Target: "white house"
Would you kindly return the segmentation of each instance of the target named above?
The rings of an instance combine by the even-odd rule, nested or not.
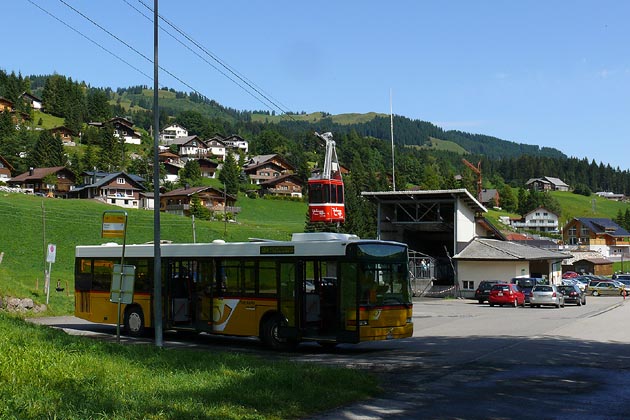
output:
[[[226,145],[223,140],[220,136],[215,136],[205,141],[205,143],[208,149],[208,156],[216,156],[219,160],[224,161],[226,154]]]
[[[20,96],[23,100],[30,104],[31,108],[35,110],[41,110],[43,106],[43,100],[29,93],[25,92],[23,92]]]
[[[222,140],[227,147],[234,149],[241,150],[246,154],[248,153],[248,141],[237,135],[234,134]]]
[[[183,127],[177,124],[173,124],[163,129],[160,133],[159,139],[161,143],[166,144],[170,144],[172,140],[179,138],[186,137],[188,136],[188,131]]]
[[[178,151],[178,156],[185,158],[198,158],[207,157],[208,149],[204,141],[202,141],[199,137],[195,135],[196,136],[188,136],[179,138],[172,140],[172,144],[177,145]]]
[[[559,226],[558,215],[553,212],[542,207],[539,207],[527,213],[519,220],[513,220],[512,225],[514,228],[521,229],[537,230],[543,232],[558,232]]]

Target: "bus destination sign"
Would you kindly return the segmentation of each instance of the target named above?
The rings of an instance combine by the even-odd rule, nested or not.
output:
[[[279,246],[269,245],[265,245],[260,247],[260,254],[263,255],[281,254],[286,255],[294,254],[295,252],[294,246]]]

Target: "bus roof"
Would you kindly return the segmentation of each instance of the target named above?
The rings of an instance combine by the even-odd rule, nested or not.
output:
[[[220,240],[216,240],[211,243],[160,244],[160,254],[165,257],[244,257],[267,256],[342,256],[346,254],[346,246],[351,243],[380,243],[407,247],[402,243],[373,240],[362,240],[355,235],[320,232],[322,233],[306,233],[294,234],[291,241],[278,241],[258,239],[247,242],[227,242]],[[122,245],[113,243],[98,245],[77,246],[75,257],[91,257],[116,258],[121,256]],[[153,243],[125,245],[125,258],[144,257],[151,257],[154,253],[154,247]]]

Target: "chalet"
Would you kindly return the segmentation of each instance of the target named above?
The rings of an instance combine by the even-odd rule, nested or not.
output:
[[[208,149],[208,156],[216,156],[219,160],[223,161],[225,160],[227,147],[223,140],[221,136],[216,135],[211,138],[205,141],[206,146]]]
[[[120,117],[116,117],[111,119],[106,122],[92,122],[88,123],[88,125],[100,128],[102,128],[107,125],[111,125],[114,131],[114,135],[120,139],[124,139],[125,143],[132,144],[141,144],[141,134],[134,130],[132,122],[124,118]]]
[[[244,165],[243,170],[253,184],[261,184],[266,181],[279,177],[286,174],[290,174],[295,171],[295,167],[288,162],[278,154],[272,154],[268,155],[260,155],[250,158],[248,162]]]
[[[14,171],[14,169],[10,163],[4,159],[1,155],[0,157],[0,181],[4,182],[8,182],[11,178],[12,174],[12,171]]]
[[[167,182],[177,183],[179,180],[179,171],[184,168],[184,164],[179,161],[166,161],[162,163],[166,173],[165,178]]]
[[[168,213],[183,215],[190,215],[190,206],[194,197],[198,197],[201,205],[206,207],[208,210],[216,212],[225,212],[236,213],[240,212],[240,208],[233,206],[237,198],[213,187],[205,186],[199,187],[186,187],[177,189],[160,195],[160,211]]]
[[[215,162],[208,159],[202,158],[197,160],[198,161],[202,177],[214,179],[216,177],[217,169],[219,165]]]
[[[616,257],[627,258],[630,254],[630,233],[611,220],[603,218],[574,218],[563,228],[563,239],[567,247],[600,252],[605,257]]]
[[[166,162],[171,163],[181,163],[181,161],[180,156],[169,151],[164,151],[166,152],[161,152],[158,154],[158,158],[159,162],[166,163]]]
[[[74,132],[65,126],[60,126],[52,128],[48,131],[54,136],[59,136],[62,141],[64,145],[68,145],[75,146],[75,144],[73,140]]]
[[[262,195],[270,194],[271,195],[295,197],[302,197],[303,183],[298,176],[291,174],[286,174],[281,176],[265,181],[260,184],[261,188],[260,193]]]
[[[183,127],[178,124],[173,124],[161,130],[159,137],[160,142],[167,145],[171,143],[172,140],[179,138],[188,136],[188,131]]]
[[[539,178],[534,178],[530,179],[526,182],[526,186],[529,190],[542,191],[569,191],[569,185],[568,185],[558,178],[543,176],[545,177]]]
[[[97,199],[106,203],[126,208],[139,208],[140,202],[140,193],[146,190],[144,184],[144,178],[123,172],[110,173],[97,171],[86,171],[81,174],[83,183],[75,187],[69,192],[68,197],[72,198],[87,199]]]
[[[23,92],[20,96],[20,98],[30,105],[30,107],[34,110],[41,110],[43,107],[43,100],[27,92]]]
[[[520,219],[511,221],[512,228],[534,230],[542,232],[558,232],[559,226],[559,216],[555,213],[542,207],[539,207],[527,213]]]
[[[204,141],[202,141],[198,136],[195,135],[178,138],[173,140],[171,144],[176,145],[178,152],[177,152],[180,157],[185,159],[192,158],[198,158],[205,157],[208,153],[208,149]]]
[[[13,102],[3,97],[0,97],[0,112],[5,112],[3,111],[12,112],[14,107],[14,106]]]
[[[223,140],[223,141],[227,147],[233,149],[237,150],[241,150],[244,154],[248,154],[248,141],[237,135],[233,134]]]
[[[75,176],[73,172],[65,167],[61,166],[56,167],[38,168],[31,168],[26,172],[12,178],[9,182],[9,186],[25,189],[33,193],[41,193],[51,196],[65,198],[71,189],[75,184]]]

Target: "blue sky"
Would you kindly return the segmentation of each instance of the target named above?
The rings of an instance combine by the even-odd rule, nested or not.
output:
[[[256,85],[284,109],[292,111],[341,113],[390,112],[390,90],[393,92],[393,113],[434,123],[443,128],[489,135],[512,141],[558,148],[566,154],[630,170],[630,155],[626,153],[630,126],[630,1],[431,1],[407,0],[388,2],[370,0],[301,2],[276,0],[270,2],[234,0],[198,1],[162,0],[159,5],[160,14]],[[16,0],[3,3],[2,11],[0,68],[28,75],[58,73],[102,87],[123,87],[140,84],[152,85],[152,64],[57,0]],[[241,110],[265,109],[269,108],[162,31],[160,35],[159,63],[189,86],[226,106]],[[129,5],[152,14],[137,0],[63,0],[145,55],[153,58],[153,24]],[[142,71],[126,65],[35,6],[33,2]],[[160,84],[187,92],[190,88],[161,71]]]

